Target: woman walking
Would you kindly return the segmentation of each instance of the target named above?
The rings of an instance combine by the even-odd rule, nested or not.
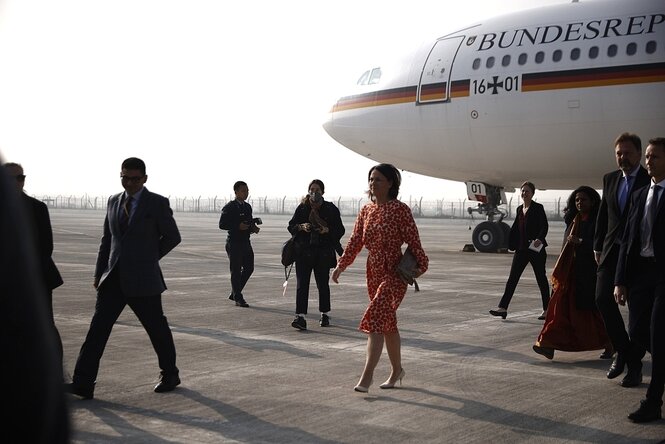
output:
[[[315,179],[310,182],[307,195],[303,198],[301,204],[297,207],[288,227],[289,232],[295,236],[296,256],[295,262],[297,283],[296,298],[296,315],[291,324],[294,328],[301,330],[307,330],[307,325],[305,317],[307,313],[310,281],[313,271],[319,295],[320,327],[328,327],[330,323],[329,312],[331,308],[329,281],[330,269],[336,266],[335,248],[345,231],[338,208],[334,204],[323,199],[325,188],[324,184],[321,180]]]
[[[389,378],[379,387],[385,389],[393,388],[398,380],[401,382],[405,374],[401,361],[401,341],[397,325],[396,311],[406,293],[407,285],[397,274],[397,268],[402,256],[401,245],[406,243],[415,257],[417,264],[415,271],[416,277],[425,272],[428,266],[428,258],[422,248],[417,228],[410,209],[407,205],[397,200],[401,179],[399,171],[391,164],[380,164],[371,168],[368,175],[369,190],[368,195],[371,201],[361,209],[344,252],[332,274],[333,281],[337,283],[341,274],[354,260],[364,245],[368,250],[366,269],[369,303],[360,323],[359,330],[368,334],[366,360],[363,372],[354,390],[366,393],[372,383],[374,370],[380,359],[384,343],[391,363],[391,372]]]
[[[535,185],[530,182],[524,182],[521,187],[521,196],[523,200],[523,205],[518,206],[516,216],[510,231],[509,240],[509,250],[515,250],[508,280],[505,287],[504,293],[497,309],[490,310],[490,315],[507,318],[507,310],[520,278],[527,264],[531,263],[541,294],[543,312],[538,319],[545,319],[550,296],[549,285],[545,270],[546,258],[546,249],[547,243],[545,239],[548,231],[548,222],[543,206],[532,200],[535,190]]]

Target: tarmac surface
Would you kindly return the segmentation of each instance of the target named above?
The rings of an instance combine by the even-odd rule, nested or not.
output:
[[[93,401],[69,397],[74,443],[499,443],[508,442],[653,443],[665,439],[665,420],[639,426],[626,419],[644,397],[652,368],[649,354],[644,360],[644,381],[638,388],[624,388],[604,375],[611,362],[598,359],[600,351],[571,353],[557,352],[550,362],[530,349],[542,328],[540,298],[532,270],[526,268],[505,321],[487,314],[499,303],[513,255],[461,252],[463,245],[470,242],[469,221],[417,219],[422,241],[430,260],[430,270],[419,279],[420,293],[410,287],[398,313],[405,376],[401,387],[390,391],[377,388],[390,374],[389,362],[385,351],[375,373],[375,380],[368,394],[353,392],[365,362],[366,335],[356,329],[367,304],[364,251],[341,277],[340,285],[332,284],[331,327],[318,327],[318,294],[312,278],[307,332],[290,327],[295,307],[295,269],[283,296],[284,269],[279,262],[281,245],[289,236],[286,227],[289,217],[264,214],[261,232],[253,237],[256,269],[244,292],[250,308],[239,308],[227,299],[230,291],[228,260],[224,251],[225,232],[218,230],[218,214],[175,213],[184,241],[161,261],[168,289],[163,296],[164,310],[173,331],[182,385],[166,395],[152,392],[160,371],[147,335],[128,307],[116,324],[103,357]],[[93,271],[105,213],[97,210],[50,210],[55,240],[54,258],[66,283],[54,292],[54,316],[64,344],[66,377],[70,375],[94,310]],[[548,275],[554,264],[563,234],[563,224],[552,222],[549,237]],[[345,243],[354,221],[347,217]]]

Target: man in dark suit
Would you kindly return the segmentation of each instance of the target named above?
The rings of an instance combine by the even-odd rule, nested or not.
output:
[[[646,152],[646,166],[651,179],[650,185],[645,186],[632,195],[632,203],[618,259],[614,293],[616,302],[621,305],[629,301],[629,330],[631,339],[651,352],[652,359],[652,374],[645,400],[641,401],[639,409],[627,416],[634,422],[647,422],[660,419],[665,380],[665,273],[665,199],[663,195],[665,188],[665,138],[650,139]]]
[[[26,177],[22,165],[13,162],[4,164],[6,170],[10,176],[15,178],[16,187],[25,210],[28,230],[35,245],[38,259],[39,271],[45,290],[48,314],[55,340],[61,367],[63,358],[63,351],[62,342],[54,320],[52,300],[53,290],[63,284],[62,278],[52,258],[53,248],[53,240],[52,229],[48,209],[45,203],[30,196],[23,192]]]
[[[63,377],[61,360],[57,354],[56,340],[48,313],[46,290],[43,280],[35,277],[40,275],[39,264],[40,260],[35,243],[32,239],[23,199],[15,191],[17,182],[25,179],[11,173],[9,168],[0,168],[0,271],[0,348],[2,355],[0,362],[0,380],[5,381],[3,388],[3,412],[0,416],[0,428],[3,442],[46,443],[70,443],[70,426],[67,405],[62,383]]]
[[[176,365],[176,353],[171,330],[163,313],[161,294],[166,287],[158,261],[180,243],[181,238],[167,198],[148,191],[144,186],[148,178],[144,162],[137,158],[128,158],[122,164],[120,176],[125,192],[114,195],[109,200],[96,266],[93,285],[98,290],[95,310],[86,339],[82,346],[77,360],[72,383],[68,385],[69,391],[86,399],[92,399],[100,360],[114,324],[126,305],[130,306],[147,332],[157,356],[161,371],[160,380],[153,390],[158,393],[170,391],[180,384],[179,371]]]
[[[642,150],[640,138],[636,134],[623,133],[614,142],[616,161],[619,169],[606,174],[603,179],[603,193],[596,224],[596,230],[594,238],[594,253],[598,265],[596,291],[596,304],[603,318],[609,338],[617,354],[607,373],[609,380],[618,377],[628,366],[628,372],[621,382],[624,387],[638,386],[642,379],[642,368],[641,359],[645,352],[642,348],[632,343],[626,330],[623,318],[613,296],[615,274],[621,238],[630,205],[630,197],[635,191],[649,182],[648,172],[640,165]],[[631,351],[632,347],[637,347],[635,351]]]
[[[250,240],[250,234],[261,231],[252,215],[252,209],[250,204],[246,202],[248,195],[248,185],[242,181],[237,181],[233,187],[236,199],[227,203],[222,210],[219,223],[219,228],[228,231],[225,249],[229,258],[232,290],[229,299],[234,300],[236,306],[249,307],[242,292],[254,269],[254,254]]]

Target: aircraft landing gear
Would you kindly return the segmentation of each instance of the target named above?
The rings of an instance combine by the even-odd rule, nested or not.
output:
[[[504,222],[484,221],[477,225],[473,231],[472,237],[472,241],[476,249],[481,252],[495,252],[501,249],[507,248],[510,226]]]
[[[481,252],[496,252],[502,249],[507,249],[509,238],[510,226],[502,221],[506,214],[497,207],[504,202],[505,198],[502,188],[484,184],[483,185],[481,197],[476,192],[474,197],[482,199],[477,208],[468,208],[469,215],[475,212],[486,215],[487,220],[478,224],[473,231],[472,240],[474,247]],[[468,197],[472,197],[471,192]],[[498,220],[493,220],[498,216]]]

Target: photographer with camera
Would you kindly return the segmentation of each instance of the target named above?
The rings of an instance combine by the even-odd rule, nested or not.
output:
[[[248,185],[242,181],[237,181],[233,187],[236,199],[227,203],[222,210],[218,228],[228,231],[226,242],[226,251],[229,258],[230,266],[232,291],[228,298],[235,301],[235,305],[241,307],[250,307],[244,298],[242,291],[254,270],[254,253],[250,241],[250,235],[260,232],[258,225],[262,223],[261,218],[253,218],[251,205],[246,202],[248,195]]]
[[[345,232],[339,210],[334,204],[323,199],[324,185],[321,180],[315,179],[310,182],[307,195],[302,200],[289,223],[288,228],[289,232],[295,236],[295,259],[297,284],[296,297],[296,315],[291,325],[300,330],[307,330],[305,317],[307,313],[310,279],[313,270],[319,295],[320,326],[325,327],[330,325],[329,312],[331,308],[329,283],[330,269],[335,267],[337,262],[335,252],[341,238]]]

